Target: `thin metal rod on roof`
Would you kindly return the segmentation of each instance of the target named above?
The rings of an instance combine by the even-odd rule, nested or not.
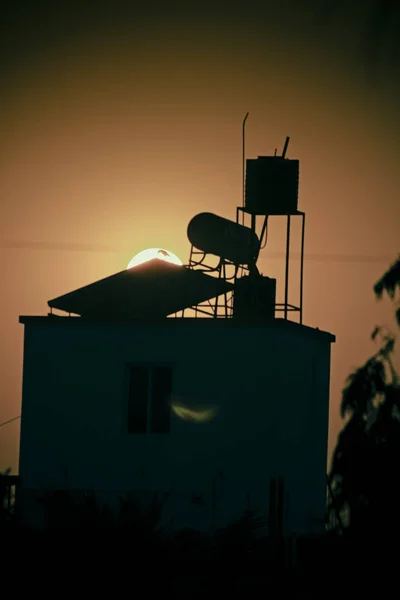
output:
[[[246,157],[245,150],[245,133],[246,121],[249,115],[249,112],[247,112],[244,118],[242,126],[242,188],[243,198],[242,196],[243,208],[245,205],[245,155]]]
[[[285,158],[288,146],[290,139],[289,135],[288,137],[286,137],[285,143],[282,154],[282,158]]]

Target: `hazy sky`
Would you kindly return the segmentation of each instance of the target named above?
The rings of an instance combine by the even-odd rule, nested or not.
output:
[[[327,23],[318,13],[321,2],[275,1],[247,2],[145,2],[138,8],[134,2],[67,3],[55,2],[51,8],[33,3],[24,15],[18,6],[3,9],[0,171],[0,251],[2,271],[0,422],[20,414],[22,373],[23,326],[18,323],[19,314],[47,314],[47,300],[125,268],[130,258],[145,247],[162,246],[188,261],[187,223],[196,212],[211,211],[232,219],[242,198],[241,123],[247,111],[247,157],[273,153],[290,134],[289,157],[301,160],[299,209],[307,212],[304,323],[336,334],[332,364],[330,452],[341,424],[339,416],[340,392],[347,374],[372,352],[369,334],[377,323],[391,323],[389,304],[375,302],[371,287],[399,252],[399,59],[392,26],[387,32],[374,81],[366,82],[362,43],[362,16],[369,2],[338,3],[344,7]],[[260,258],[262,273],[280,277],[284,246],[282,226],[271,227],[267,251]],[[0,469],[17,468],[19,420],[0,428]]]

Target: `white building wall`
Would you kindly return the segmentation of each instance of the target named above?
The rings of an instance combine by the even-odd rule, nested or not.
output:
[[[166,325],[84,323],[81,319],[43,319],[29,320],[25,326],[25,338],[20,463],[22,498],[38,494],[44,488],[96,489],[118,494],[123,490],[136,489],[171,492],[167,514],[175,520],[176,526],[193,526],[208,530],[213,521],[219,526],[241,514],[248,500],[267,511],[270,476],[284,476],[289,502],[285,532],[307,533],[321,526],[325,505],[325,478],[328,424],[330,342],[326,334],[317,335],[277,325],[262,328],[229,326],[209,320],[205,323],[169,319]],[[170,435],[128,435],[127,430],[127,395],[126,364],[132,362],[170,362],[174,364],[173,394],[187,399],[219,406],[216,420],[202,424],[186,422],[173,416]],[[193,506],[190,501],[192,493],[204,495],[205,506]],[[212,508],[212,479],[218,478],[215,512]]]

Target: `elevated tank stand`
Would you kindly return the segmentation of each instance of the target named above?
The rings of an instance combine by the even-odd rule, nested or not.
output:
[[[260,241],[260,251],[262,248],[263,238],[266,231],[268,217],[286,217],[286,240],[285,263],[284,302],[275,304],[275,312],[283,312],[284,319],[287,320],[290,312],[299,312],[299,323],[303,324],[303,291],[304,269],[304,251],[305,229],[305,212],[298,211],[288,214],[256,214],[243,207],[237,207],[236,216],[236,223],[244,223],[246,214],[250,216],[250,227],[256,234],[257,217],[263,217],[264,219]],[[300,260],[299,295],[299,306],[289,303],[289,286],[290,264],[290,247],[291,225],[291,218],[297,216],[301,217],[301,237]]]

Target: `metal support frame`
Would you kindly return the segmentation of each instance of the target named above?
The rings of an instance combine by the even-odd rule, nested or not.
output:
[[[236,218],[236,223],[244,222],[245,213],[251,216],[251,228],[256,234],[256,220],[258,215],[265,219],[271,216],[277,216],[286,217],[287,222],[286,231],[286,244],[285,267],[285,276],[284,299],[284,303],[276,303],[275,308],[275,312],[284,312],[284,319],[288,319],[289,313],[295,312],[299,312],[299,321],[301,325],[303,321],[303,288],[304,266],[304,250],[305,228],[305,213],[301,211],[292,214],[272,215],[264,215],[252,213],[243,207],[237,207]],[[290,248],[291,218],[299,215],[302,219],[301,230],[300,272],[299,306],[289,303]],[[242,218],[240,221],[240,213],[242,213]],[[265,224],[265,220],[264,222],[263,231]],[[260,244],[263,242],[260,239]]]
[[[267,220],[269,216],[277,216],[286,217],[286,239],[285,270],[284,303],[275,303],[275,313],[283,312],[283,317],[286,321],[293,312],[299,313],[299,323],[303,323],[303,294],[304,260],[305,220],[305,213],[301,211],[292,214],[272,215],[263,215],[251,213],[244,207],[237,207],[236,216],[236,222],[240,224],[241,219],[244,223],[246,213],[251,216],[251,230],[256,234],[257,216],[264,217],[260,242],[260,249],[267,226]],[[188,268],[202,271],[210,275],[235,283],[237,278],[249,274],[248,265],[237,265],[221,257],[216,267],[207,263],[207,254],[191,245]],[[302,221],[301,226],[300,278],[299,305],[297,306],[289,302],[290,260],[290,249],[291,219],[295,216],[300,216]],[[204,302],[196,306],[188,307],[194,311],[195,317],[204,316],[215,318],[233,318],[233,302],[234,292],[225,292],[216,298]],[[184,317],[186,308],[175,315],[175,317]],[[228,276],[227,269],[233,269],[233,274]],[[242,212],[242,219],[239,218]]]
[[[218,265],[213,267],[207,263],[207,254],[191,245],[188,268],[196,270],[200,270],[209,275],[235,283],[240,268],[248,272],[247,267],[237,265],[226,259],[220,258]],[[198,305],[190,307],[195,312],[195,318],[201,315],[216,318],[232,318],[233,314],[233,291],[229,291],[221,294],[213,299],[204,302]],[[186,309],[175,315],[183,317]],[[227,272],[231,269],[231,275]]]

